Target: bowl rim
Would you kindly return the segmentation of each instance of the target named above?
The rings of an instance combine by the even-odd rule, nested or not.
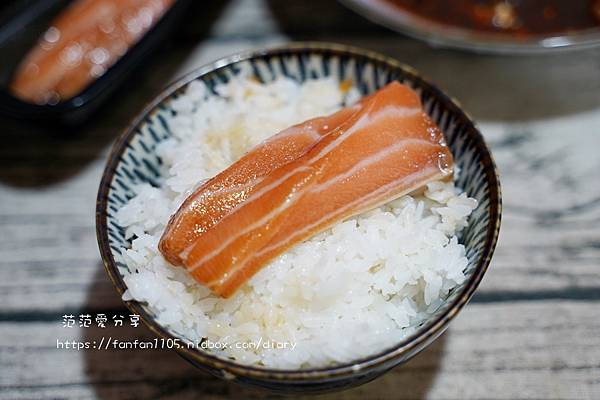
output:
[[[497,242],[501,219],[501,190],[496,165],[479,129],[468,114],[462,110],[457,101],[451,98],[416,72],[413,68],[385,55],[351,46],[324,42],[293,42],[285,45],[236,53],[206,64],[185,75],[166,87],[135,116],[115,141],[110,151],[98,190],[96,205],[96,235],[104,267],[118,293],[122,296],[126,288],[110,249],[108,240],[107,201],[110,185],[123,152],[132,138],[136,135],[137,127],[150,115],[155,112],[160,104],[192,81],[225,66],[256,58],[308,53],[329,54],[365,59],[401,70],[406,76],[422,85],[446,102],[448,107],[463,117],[469,132],[473,135],[474,144],[482,157],[486,178],[489,184],[490,205],[489,209],[490,221],[486,232],[485,245],[472,274],[468,279],[461,293],[454,299],[445,312],[393,346],[366,357],[332,366],[306,369],[276,369],[245,365],[193,348],[175,346],[175,350],[183,357],[200,365],[215,368],[237,377],[294,382],[305,382],[316,379],[338,379],[386,365],[402,355],[415,353],[442,333],[448,324],[469,301],[488,267]],[[137,301],[124,301],[125,306],[133,313],[138,314],[143,323],[157,336],[164,339],[176,338],[149,315]]]
[[[481,53],[511,55],[545,54],[585,49],[600,46],[600,28],[582,29],[574,32],[539,34],[533,34],[518,41],[507,34],[483,32],[472,29],[443,24],[412,13],[381,0],[339,0],[342,4],[370,21],[392,30],[423,41],[431,45]]]

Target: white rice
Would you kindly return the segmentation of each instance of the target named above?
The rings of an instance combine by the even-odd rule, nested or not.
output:
[[[117,217],[129,237],[135,237],[130,249],[123,249],[123,255],[131,272],[124,277],[128,290],[123,297],[146,303],[157,315],[160,323],[176,332],[191,343],[200,343],[220,355],[243,363],[279,368],[321,367],[373,354],[397,343],[440,306],[450,289],[464,281],[467,262],[463,245],[459,244],[456,235],[467,223],[467,219],[477,202],[463,194],[451,183],[430,183],[423,195],[403,197],[345,222],[295,247],[266,266],[230,299],[217,298],[187,275],[183,268],[172,267],[163,258],[156,247],[167,220],[188,194],[204,180],[224,169],[250,148],[283,128],[318,115],[328,114],[359,98],[354,88],[344,95],[334,79],[313,80],[300,84],[285,78],[265,85],[246,79],[238,79],[218,88],[221,98],[209,97],[203,83],[193,82],[186,93],[173,103],[177,114],[170,123],[174,137],[159,145],[158,151],[165,164],[163,187],[159,188],[143,185],[137,188],[137,196],[120,210]]]

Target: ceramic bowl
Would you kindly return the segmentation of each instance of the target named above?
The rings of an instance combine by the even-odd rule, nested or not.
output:
[[[313,77],[332,76],[341,81],[350,78],[365,95],[393,80],[398,80],[414,88],[421,96],[425,109],[443,131],[460,171],[457,184],[479,203],[461,237],[469,262],[465,272],[468,278],[450,293],[445,304],[441,307],[409,337],[398,341],[396,345],[365,358],[330,367],[295,370],[282,370],[242,365],[198,349],[178,348],[177,352],[193,364],[221,378],[260,386],[281,392],[317,392],[337,390],[369,381],[412,357],[436,339],[470,299],[487,269],[495,247],[500,226],[501,204],[500,188],[495,164],[481,134],[471,119],[456,102],[409,67],[393,59],[368,51],[340,45],[317,43],[297,43],[282,47],[234,55],[202,67],[171,85],[146,107],[116,141],[110,154],[98,193],[96,218],[98,242],[106,270],[120,295],[127,289],[122,278],[127,268],[120,254],[121,248],[129,246],[123,230],[115,221],[115,213],[128,199],[135,195],[135,185],[145,181],[159,186],[161,182],[161,161],[155,152],[156,145],[172,135],[170,121],[175,112],[172,106],[173,100],[180,96],[190,82],[200,80],[212,88],[222,84],[242,70],[250,70],[260,81],[268,81],[282,75],[301,81]],[[143,304],[133,301],[125,301],[126,305],[132,313],[140,314],[142,321],[158,336],[166,339],[178,338],[175,333],[157,323],[153,312]]]

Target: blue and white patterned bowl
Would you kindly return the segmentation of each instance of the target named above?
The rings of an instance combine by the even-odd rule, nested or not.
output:
[[[402,340],[394,347],[350,363],[327,368],[299,370],[279,370],[245,366],[230,360],[222,359],[202,350],[184,348],[176,349],[187,360],[217,376],[285,392],[332,391],[366,382],[412,357],[438,337],[471,297],[487,269],[495,247],[500,227],[501,203],[500,188],[494,162],[482,136],[470,118],[461,109],[458,104],[410,68],[393,59],[372,52],[340,45],[316,43],[297,43],[278,48],[236,55],[222,59],[201,68],[172,85],[146,107],[114,144],[99,188],[96,216],[98,242],[105,267],[120,295],[126,290],[122,277],[127,268],[120,255],[120,249],[128,245],[123,229],[115,222],[115,212],[135,194],[136,183],[148,182],[157,187],[161,182],[161,161],[155,152],[156,144],[172,135],[170,121],[176,113],[172,106],[173,100],[180,96],[190,82],[200,80],[213,89],[242,71],[251,71],[260,81],[269,81],[282,75],[301,81],[310,78],[333,76],[341,80],[351,79],[364,95],[372,92],[395,79],[414,88],[420,95],[426,110],[442,129],[461,173],[457,184],[479,203],[462,235],[469,263],[466,272],[468,279],[450,293],[446,303],[410,337]],[[152,312],[142,304],[129,300],[125,305],[134,313],[140,314],[143,321],[154,333],[163,338],[176,338],[177,334],[158,324]]]

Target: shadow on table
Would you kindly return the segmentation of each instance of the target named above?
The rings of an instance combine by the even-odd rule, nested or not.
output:
[[[144,326],[130,327],[127,320],[128,314],[115,290],[110,293],[111,284],[103,268],[99,265],[94,282],[89,291],[89,295],[85,311],[94,314],[105,312],[110,321],[114,315],[125,317],[124,327],[115,327],[111,324],[103,329],[94,326],[84,329],[85,340],[97,345],[104,339],[104,344],[110,337],[112,345],[103,350],[89,350],[85,352],[85,372],[87,380],[95,392],[97,398],[111,400],[135,398],[188,399],[204,398],[223,399],[238,398],[249,399],[280,398],[261,389],[242,386],[221,380],[200,371],[177,355],[174,350],[159,350],[118,348],[134,341],[151,341],[156,337]],[[431,346],[406,364],[396,368],[372,382],[365,385],[336,394],[328,394],[317,397],[323,399],[362,399],[369,398],[420,399],[425,398],[436,377],[445,344],[445,334]]]
[[[346,8],[337,0],[326,0],[310,3],[303,0],[291,0],[287,1],[269,0],[269,6],[281,30],[294,40],[326,40],[354,45],[387,54],[414,67],[462,103],[466,110],[478,120],[501,121],[520,121],[558,116],[600,108],[600,50],[590,50],[558,53],[550,55],[524,56],[498,56],[473,54],[461,51],[437,49],[389,30],[380,27]]]
[[[123,130],[133,118],[159,91],[173,80],[173,75],[189,54],[206,36],[226,2],[210,2],[210,7],[199,1],[190,9],[181,30],[177,32],[134,73],[130,75],[130,79],[115,92],[102,107],[98,110],[84,123],[73,126],[50,122],[46,123],[18,120],[4,116],[0,116],[2,144],[0,148],[0,182],[19,187],[42,187],[63,181],[75,175],[96,159]],[[194,29],[185,29],[191,25]]]

